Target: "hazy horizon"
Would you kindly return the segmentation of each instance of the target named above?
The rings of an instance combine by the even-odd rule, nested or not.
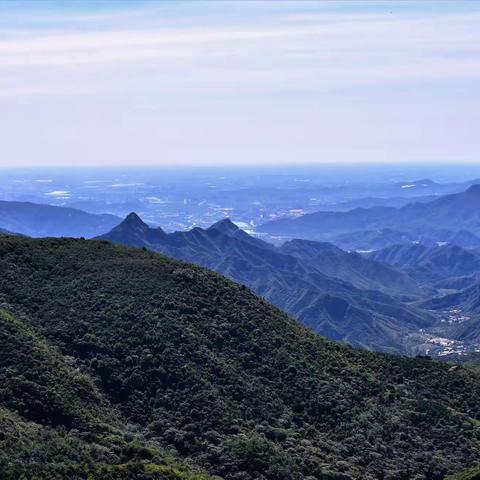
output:
[[[477,164],[480,141],[477,131],[480,117],[480,4],[467,1],[424,2],[272,1],[171,1],[155,2],[110,1],[23,1],[0,1],[0,129],[1,167],[76,166],[203,166],[347,164]]]

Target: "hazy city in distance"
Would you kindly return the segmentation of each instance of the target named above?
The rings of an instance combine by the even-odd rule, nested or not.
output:
[[[438,195],[455,191],[424,184],[423,179],[442,184],[459,183],[480,178],[480,165],[427,165],[352,164],[347,165],[316,165],[242,167],[238,166],[224,167],[141,167],[67,168],[63,167],[23,168],[6,168],[1,171],[0,199],[40,203],[77,208],[92,213],[110,213],[122,217],[134,210],[151,224],[160,226],[167,231],[183,230],[198,226],[207,226],[227,216],[245,230],[254,230],[255,226],[280,217],[293,217],[319,210],[348,210],[357,205],[351,201],[372,198],[408,198],[427,195]]]

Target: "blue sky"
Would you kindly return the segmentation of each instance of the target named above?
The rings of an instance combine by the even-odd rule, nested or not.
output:
[[[162,1],[0,1],[0,165],[112,165],[127,164],[204,165],[379,162],[464,163],[480,161],[480,1],[414,1],[237,1],[166,0]]]

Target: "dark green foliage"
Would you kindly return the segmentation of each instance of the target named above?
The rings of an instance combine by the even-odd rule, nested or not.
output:
[[[63,480],[67,479],[72,480],[135,480],[214,480],[210,476],[189,473],[188,471],[183,471],[175,467],[137,463],[133,463],[113,465],[99,463],[93,464],[74,464],[70,463],[49,465],[31,464],[8,466],[1,470],[2,480]]]
[[[70,366],[62,356],[21,322],[0,310],[0,402],[11,409],[20,412],[24,418],[46,425],[62,425],[70,428],[97,429],[98,419],[108,416],[106,402],[89,377],[81,373],[74,367],[75,359],[71,357]]]
[[[454,363],[456,364],[465,365],[472,368],[480,368],[480,353],[472,353],[459,356],[460,355],[449,355],[442,358],[442,360]]]
[[[61,449],[63,461],[57,460],[49,478],[64,478],[54,469],[80,469],[66,478],[135,478],[134,468],[143,468],[138,478],[152,478],[166,462],[162,448],[228,480],[373,479],[442,479],[446,475],[474,465],[480,455],[480,376],[475,371],[422,359],[392,357],[348,348],[317,336],[245,288],[214,273],[145,251],[113,246],[105,242],[59,239],[36,240],[5,237],[0,238],[0,302],[11,315],[4,316],[5,343],[0,350],[2,364],[7,370],[1,404],[16,426],[28,432],[2,449],[4,466],[11,454],[18,472],[34,459],[29,444],[45,450],[42,463],[46,465]],[[18,397],[13,386],[37,377],[43,381]],[[62,413],[61,423],[47,406],[51,404]],[[59,361],[61,376],[49,367]],[[125,464],[134,472],[122,477]],[[17,341],[19,353],[7,346]]]
[[[462,472],[454,475],[448,476],[446,480],[480,480],[480,467],[476,467],[476,468],[469,469]]]
[[[40,480],[65,479],[80,480],[87,479],[125,479],[151,480],[159,478],[166,479],[206,480],[212,478],[194,472],[170,455],[166,454],[155,445],[147,441],[139,434],[130,432],[120,424],[113,424],[103,429],[90,430],[67,429],[61,425],[54,428],[27,421],[7,409],[0,407],[0,479],[5,480]],[[148,454],[149,464],[144,464],[146,450]],[[37,403],[42,400],[38,398],[32,401]],[[116,415],[112,411],[114,423]]]

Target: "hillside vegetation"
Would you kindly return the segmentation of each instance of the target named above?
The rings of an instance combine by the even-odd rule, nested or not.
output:
[[[89,475],[94,475],[96,479],[123,478],[159,478],[163,478],[200,480],[208,477],[192,473],[179,462],[134,431],[125,427],[116,410],[99,390],[90,377],[80,371],[74,358],[63,355],[23,322],[0,309],[0,471],[2,479],[37,478],[59,479],[72,478],[85,478]],[[149,459],[148,468],[140,462]]]
[[[142,250],[115,246],[99,241],[0,237],[0,425],[0,469],[3,478],[56,478],[206,478],[201,470],[228,480],[373,479],[439,479],[474,465],[480,457],[480,374],[461,366],[444,365],[427,359],[409,359],[356,350],[319,337],[243,287],[209,271]]]
[[[452,475],[447,477],[447,480],[480,480],[480,467],[476,467],[476,468],[469,469],[462,472],[458,474]]]

